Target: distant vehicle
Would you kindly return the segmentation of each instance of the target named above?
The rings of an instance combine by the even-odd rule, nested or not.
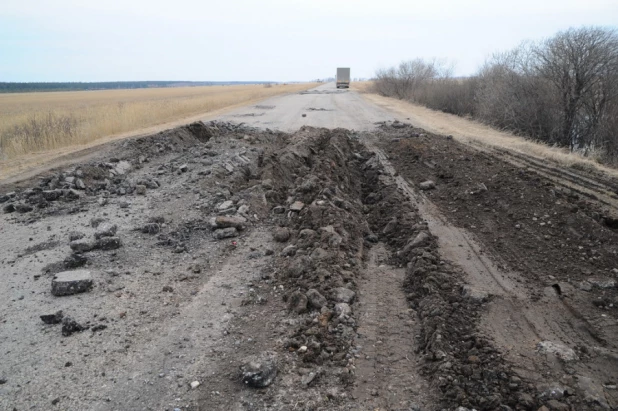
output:
[[[336,88],[349,88],[350,80],[350,68],[337,68],[336,81]]]

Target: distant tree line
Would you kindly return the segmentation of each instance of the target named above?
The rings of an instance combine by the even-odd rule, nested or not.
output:
[[[224,82],[210,81],[204,82],[182,81],[121,81],[117,82],[21,82],[0,82],[0,93],[10,93],[60,91],[104,90],[113,89],[131,89],[152,88],[175,87],[200,86],[227,85],[254,84],[272,83],[273,82],[253,81],[234,81]]]
[[[453,79],[451,68],[443,61],[428,61],[419,59],[403,62],[397,67],[381,70],[376,73],[375,86],[378,93],[420,103],[431,108],[463,116],[471,116],[493,126],[536,140],[586,154],[600,154],[615,161],[618,159],[618,35],[614,29],[596,27],[585,27],[566,30],[542,41],[524,43],[512,50],[492,55],[473,77]]]

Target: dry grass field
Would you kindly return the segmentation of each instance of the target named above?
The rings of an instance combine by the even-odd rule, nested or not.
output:
[[[118,90],[0,94],[0,161],[12,160],[31,153],[58,149],[63,147],[84,145],[106,137],[130,132],[210,112],[239,104],[246,104],[276,95],[304,90],[313,87],[313,83],[276,85],[267,87],[258,85],[190,87]]]

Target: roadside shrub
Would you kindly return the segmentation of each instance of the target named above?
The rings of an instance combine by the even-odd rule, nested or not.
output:
[[[457,115],[464,116],[474,116],[476,112],[475,95],[478,85],[477,77],[471,77],[469,78],[451,78],[435,79],[425,84],[418,92],[415,101],[430,108]]]
[[[472,116],[488,124],[535,140],[565,148],[591,157],[618,158],[618,34],[612,29],[594,27],[571,28],[543,41],[523,43],[511,51],[491,55],[475,76],[463,79],[452,78],[444,63],[436,60],[428,61],[417,59],[402,63],[397,67],[379,70],[375,79],[375,93],[412,101],[434,109],[462,116]]]

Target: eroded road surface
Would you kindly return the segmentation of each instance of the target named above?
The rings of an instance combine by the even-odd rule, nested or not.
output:
[[[463,145],[448,137],[430,134],[365,101],[360,94],[328,84],[307,92],[275,98],[233,112],[216,122],[198,123],[145,137],[111,143],[99,155],[18,183],[0,183],[0,277],[0,409],[15,410],[605,410],[618,408],[618,219],[611,202],[614,180],[570,169],[568,185],[555,181],[560,169],[545,170]]]

